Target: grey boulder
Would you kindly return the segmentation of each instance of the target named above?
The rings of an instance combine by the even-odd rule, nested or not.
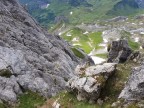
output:
[[[134,100],[139,100],[143,98],[144,98],[144,70],[143,66],[144,68],[144,62],[141,66],[133,68],[133,69],[128,81],[125,86],[121,93],[120,92],[119,98],[122,98],[129,101]]]
[[[105,85],[105,83],[109,77],[113,74],[116,68],[116,64],[114,63],[104,63],[103,65],[91,66],[86,68],[83,74],[79,74],[79,76],[76,76],[72,78],[68,81],[67,86],[70,91],[72,91],[77,94],[77,98],[79,101],[84,100],[88,100],[86,101],[92,102],[96,101],[99,97],[101,90]]]
[[[21,88],[20,88],[18,83],[17,82],[15,77],[13,76],[12,76],[9,78],[0,77],[0,96],[1,100],[3,100],[9,102],[16,102],[17,100],[17,95],[21,94],[22,93]]]

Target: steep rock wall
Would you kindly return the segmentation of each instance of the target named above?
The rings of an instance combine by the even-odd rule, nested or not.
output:
[[[35,92],[37,92],[46,97],[52,96],[61,90],[65,89],[65,84],[67,80],[74,75],[73,71],[76,65],[82,61],[74,55],[70,48],[70,45],[63,40],[58,36],[54,36],[47,33],[47,31],[41,28],[38,24],[24,9],[18,2],[17,0],[0,0],[0,67],[1,73],[4,69],[11,72],[11,76],[8,77],[0,76],[1,83],[0,88],[0,99],[7,101],[14,102],[17,100],[17,95],[23,92],[24,90],[29,89]],[[87,55],[84,59],[88,59]]]

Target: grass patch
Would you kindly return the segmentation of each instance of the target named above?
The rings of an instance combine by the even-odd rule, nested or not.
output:
[[[102,54],[96,54],[96,56],[102,58],[107,59],[108,58],[108,54],[106,53]]]
[[[87,36],[91,39],[89,40],[92,40],[93,45],[95,49],[97,49],[102,48],[98,45],[103,42],[102,33],[103,32],[93,32],[95,33],[91,33]]]
[[[61,93],[55,97],[54,97],[47,101],[52,101],[55,102],[53,101],[59,98],[58,102],[60,103],[61,107],[62,108],[100,108],[100,106],[96,104],[89,104],[89,103],[85,101],[86,102],[81,101],[81,102],[77,100],[76,96],[72,93],[68,92],[63,92]],[[49,104],[46,106],[50,106],[53,104]],[[49,103],[51,102],[47,102]]]
[[[42,105],[45,101],[45,99],[36,93],[29,91],[27,92],[26,93],[21,95],[20,97],[19,95],[19,104],[17,108],[37,108],[37,107]]]
[[[85,53],[89,54],[95,47],[95,49],[99,49],[102,48],[98,45],[103,42],[102,33],[103,32],[97,32],[84,34],[85,31],[81,29],[77,28],[72,28],[74,29],[69,30],[63,34],[62,33],[62,38],[63,38],[67,41],[74,45],[74,47],[83,49]],[[73,41],[74,38],[78,39],[76,40],[78,41]],[[70,36],[67,35],[72,35]],[[76,44],[78,45],[75,45]]]
[[[85,40],[87,40],[86,35],[83,35],[83,30],[82,30],[78,28],[73,28],[69,30],[63,34],[62,35],[63,38],[68,41],[71,42],[73,38],[80,37],[80,38],[83,37],[83,40],[87,41]],[[67,36],[70,35],[72,36]]]
[[[135,42],[131,40],[128,40],[128,43],[130,47],[134,50],[138,50],[140,46],[138,42]]]
[[[8,106],[7,106],[2,103],[0,103],[0,108],[8,108]]]
[[[103,32],[93,32],[95,33],[91,33],[88,35],[90,39],[96,43],[97,44],[99,44],[103,42],[102,33]]]
[[[76,48],[71,48],[74,54],[78,57],[83,59],[85,56],[81,53],[83,52],[81,52]]]
[[[128,41],[129,46],[134,50],[138,50],[140,46],[138,42],[134,42],[131,38],[130,39],[131,35],[129,32],[123,30],[122,32],[121,30],[121,39],[127,39]]]

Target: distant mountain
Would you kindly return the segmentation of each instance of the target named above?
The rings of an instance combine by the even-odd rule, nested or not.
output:
[[[125,16],[132,15],[139,12],[140,9],[144,8],[144,0],[121,0],[121,1],[114,5],[112,10],[108,11],[108,13],[106,14],[111,15],[124,15]]]
[[[144,0],[135,0],[139,7],[140,8],[144,8]]]
[[[34,9],[42,8],[41,9],[47,8],[47,5],[51,5],[49,4],[53,3],[51,4],[56,3],[54,4],[62,3],[72,6],[76,7],[81,5],[86,6],[91,6],[91,4],[90,4],[85,0],[36,0],[38,1],[34,0],[20,0],[21,3],[25,5],[27,5],[30,10],[30,11],[34,11]]]
[[[36,18],[42,25],[47,26],[51,26],[51,24],[57,23],[63,21],[72,24],[76,24],[84,22],[85,23],[89,23],[93,22],[98,19],[103,19],[110,18],[116,16],[120,16],[118,15],[124,16],[135,15],[142,12],[142,10],[144,7],[144,0],[102,0],[36,0],[20,0],[20,2],[26,6],[27,6],[28,10],[32,16]]]

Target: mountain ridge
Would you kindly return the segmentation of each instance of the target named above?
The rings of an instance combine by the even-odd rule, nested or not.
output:
[[[72,50],[70,45],[58,36],[49,34],[46,30],[42,29],[38,23],[34,20],[16,0],[0,0],[0,15],[1,13],[0,20],[0,92],[0,100],[8,102],[13,103],[17,102],[18,96],[23,93],[27,90],[32,90],[30,91],[36,92],[45,97],[50,97],[54,95],[65,88],[65,83],[67,79],[74,75],[73,71],[76,65],[81,62],[86,58],[90,60],[88,56],[86,56],[83,52],[82,56],[83,60],[75,55]]]

